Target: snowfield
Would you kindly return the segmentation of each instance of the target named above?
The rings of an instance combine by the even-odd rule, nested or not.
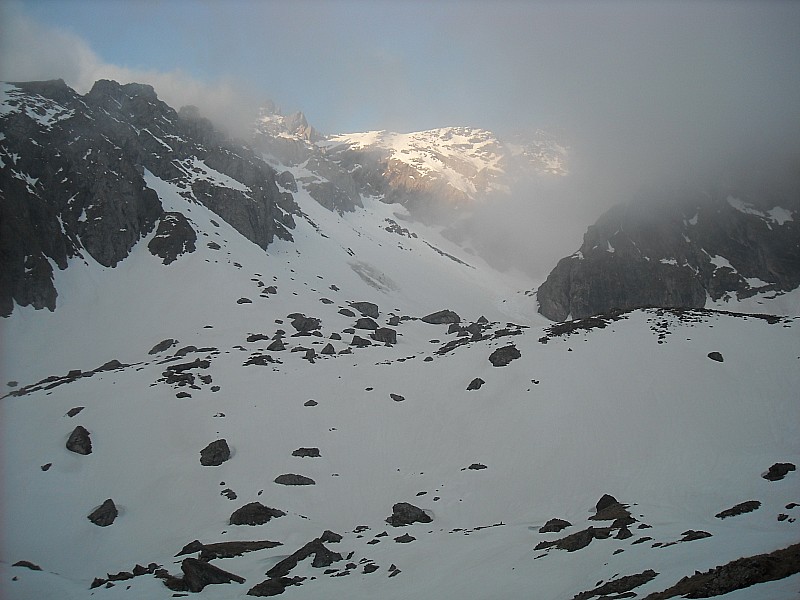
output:
[[[800,301],[787,294],[784,316],[769,319],[708,311],[638,310],[558,334],[537,311],[531,282],[517,272],[499,273],[426,226],[403,220],[405,209],[365,198],[365,209],[343,214],[328,212],[302,191],[294,195],[303,212],[290,242],[276,241],[265,252],[201,205],[183,199],[175,186],[148,173],[145,179],[168,211],[182,211],[198,234],[197,250],[166,266],[148,252],[146,238],[115,269],[80,260],[57,273],[58,309],[51,313],[18,306],[0,325],[2,345],[0,416],[2,459],[0,597],[10,600],[112,598],[162,599],[174,594],[152,572],[90,589],[93,580],[154,563],[177,576],[181,573],[179,551],[190,542],[275,540],[279,545],[211,563],[247,581],[205,586],[199,598],[243,598],[280,561],[329,529],[343,538],[325,545],[345,557],[326,568],[302,560],[289,575],[306,579],[282,592],[286,598],[570,599],[605,582],[651,569],[659,574],[633,591],[639,597],[666,589],[683,577],[736,559],[786,547],[800,540],[800,475],[794,470],[776,482],[761,477],[773,463],[800,463]],[[578,550],[533,548],[588,528],[613,525],[590,519],[601,496],[611,494],[630,511],[629,538],[617,539],[620,528]],[[724,595],[728,599],[794,597],[800,590],[800,575]],[[260,526],[229,525],[231,512],[255,500],[287,513]],[[370,340],[371,330],[354,328],[361,315],[351,302],[376,303],[376,324],[396,331],[394,345]],[[395,528],[385,521],[400,501],[420,507],[434,520]],[[457,312],[464,327],[485,318],[478,336],[420,319],[443,308]],[[199,453],[209,442],[225,438],[232,456],[220,466],[201,466]],[[65,449],[68,436],[78,424],[90,431],[93,453],[84,456]],[[86,517],[109,497],[120,511],[112,525],[100,528]],[[761,504],[752,512],[720,520],[715,514],[751,499]],[[521,355],[504,366],[494,367],[488,356],[512,344]],[[292,323],[297,313],[320,320],[319,328],[300,336]],[[284,473],[313,478],[314,485],[285,486],[273,481]],[[552,517],[572,523],[561,533],[538,533]],[[710,533],[705,538],[677,543],[688,530]],[[298,448],[319,448],[319,457],[292,456]],[[222,175],[201,169],[210,182],[223,186]],[[175,343],[159,353],[150,350],[167,338]],[[191,385],[166,374],[192,373]],[[351,346],[354,335],[371,341],[368,347]],[[389,219],[417,237],[391,231]],[[266,350],[279,337],[285,350]],[[42,570],[11,565],[28,560]],[[485,382],[477,389],[466,389],[477,377]],[[407,543],[394,541],[405,533],[415,538]]]

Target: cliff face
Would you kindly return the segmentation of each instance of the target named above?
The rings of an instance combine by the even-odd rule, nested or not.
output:
[[[147,187],[144,177],[145,168],[164,180],[183,183],[186,197],[206,205],[249,239],[265,249],[275,235],[288,239],[295,205],[290,195],[278,191],[274,172],[248,149],[229,142],[193,110],[177,112],[159,100],[151,86],[99,80],[88,94],[82,97],[60,80],[0,85],[0,315],[11,314],[14,303],[55,310],[57,293],[53,283],[53,268],[65,269],[70,258],[92,259],[104,266],[113,267],[126,257],[137,242],[151,233],[166,215],[156,193]],[[180,228],[169,228],[174,232],[191,239],[189,222]],[[178,243],[187,250],[192,244]]]
[[[675,200],[631,203],[613,208],[588,229],[578,252],[561,260],[538,290],[539,312],[552,320],[580,318],[613,310],[645,306],[674,307],[704,307],[707,298],[717,300],[735,296],[741,299],[760,293],[778,294],[800,287],[800,214],[797,197],[777,197],[773,194],[737,196],[731,189],[711,195],[692,196]]]

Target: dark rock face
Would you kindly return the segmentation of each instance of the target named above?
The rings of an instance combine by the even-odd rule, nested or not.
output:
[[[99,80],[88,94],[80,96],[61,80],[13,84],[5,94],[4,109],[0,118],[0,155],[17,157],[0,167],[0,315],[10,315],[15,304],[55,310],[57,297],[51,263],[64,270],[70,257],[90,259],[111,268],[127,257],[134,245],[159,225],[159,230],[149,249],[168,263],[193,247],[197,239],[186,219],[177,213],[165,214],[156,192],[146,185],[146,171],[183,187],[183,196],[206,206],[263,249],[277,236],[288,240],[297,208],[290,194],[278,191],[273,170],[249,149],[226,140],[190,107],[177,112],[159,100],[151,86]],[[220,172],[243,184],[241,189],[222,187],[197,174]]]
[[[251,502],[234,511],[231,516],[229,522],[232,525],[260,525],[268,522],[273,518],[284,517],[286,513],[280,510],[268,507],[258,502]]]
[[[284,474],[277,477],[274,482],[278,484],[290,486],[296,486],[315,485],[315,481],[308,477],[296,474]]]
[[[572,525],[569,521],[556,518],[554,518],[549,520],[539,529],[539,533],[550,533],[552,532],[557,533],[568,527]]]
[[[219,466],[230,458],[231,454],[229,447],[225,439],[219,439],[208,444],[200,453],[200,461],[202,466]]]
[[[71,451],[83,455],[87,455],[92,453],[92,445],[89,432],[84,427],[79,425],[71,433],[66,443],[66,448]]]
[[[506,366],[512,361],[521,357],[521,353],[513,344],[497,349],[490,354],[489,359],[493,366],[498,367]]]
[[[385,521],[395,527],[405,526],[416,522],[427,523],[432,522],[433,519],[421,509],[409,503],[398,503],[393,506],[393,513]]]
[[[459,315],[453,311],[448,309],[444,309],[427,315],[421,318],[423,322],[431,324],[446,324],[459,323],[461,319]]]
[[[161,218],[154,237],[148,244],[148,248],[153,255],[160,257],[165,265],[173,262],[182,254],[194,252],[196,248],[197,235],[187,219],[182,213],[174,212],[168,212]]]
[[[769,469],[767,473],[762,476],[765,479],[772,481],[777,481],[782,479],[791,471],[796,471],[796,466],[791,463],[774,463]]]
[[[87,518],[93,523],[101,527],[105,527],[111,525],[115,520],[118,515],[118,511],[112,499],[107,499],[97,508],[89,514]]]
[[[735,295],[742,299],[759,292],[783,293],[800,286],[800,218],[800,200],[788,193],[774,190],[775,184],[766,182],[756,191],[750,182],[730,185],[707,194],[676,193],[668,196],[616,206],[603,215],[587,230],[580,251],[558,262],[538,291],[539,312],[552,320],[578,319],[594,315],[646,306],[702,308],[708,295],[714,300]]]
[[[736,590],[743,589],[761,583],[782,579],[800,572],[800,544],[795,544],[786,548],[770,553],[741,558],[701,573],[697,571],[692,575],[683,578],[677,583],[666,590],[648,595],[644,600],[664,600],[675,597],[704,598],[724,595]]]

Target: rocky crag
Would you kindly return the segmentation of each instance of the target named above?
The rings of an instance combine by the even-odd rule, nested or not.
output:
[[[779,295],[800,286],[800,196],[771,193],[766,187],[755,191],[744,191],[740,188],[722,187],[713,193],[663,196],[616,206],[607,212],[585,233],[583,243],[576,253],[561,260],[538,289],[539,313],[552,320],[578,319],[615,310],[647,306],[701,308],[709,300],[745,299],[756,294]]]
[[[134,245],[157,229],[148,247],[167,264],[182,253],[194,251],[195,233],[184,214],[164,211],[157,194],[145,184],[145,169],[165,180],[182,184],[186,198],[208,207],[253,242],[265,248],[275,236],[289,240],[296,206],[290,194],[278,189],[275,172],[246,147],[228,140],[190,106],[177,111],[160,101],[151,86],[100,80],[82,97],[61,80],[1,85],[0,99],[0,314],[9,315],[16,304],[54,310],[58,294],[53,283],[54,268],[66,269],[70,258],[93,260],[106,267],[113,267],[126,257]]]

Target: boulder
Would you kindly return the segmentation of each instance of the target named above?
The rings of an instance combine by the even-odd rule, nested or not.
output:
[[[111,525],[115,520],[118,515],[118,511],[112,499],[106,499],[103,503],[89,514],[87,518],[93,523],[101,527],[105,527]]]
[[[258,502],[252,502],[243,506],[232,513],[229,522],[232,525],[249,525],[253,526],[267,523],[273,518],[284,517],[286,513],[280,510],[268,507]]]
[[[477,390],[481,388],[481,386],[486,382],[482,379],[480,378],[476,378],[471,381],[466,389],[469,391]]]
[[[370,302],[361,301],[350,303],[350,306],[354,308],[364,316],[367,317],[378,318],[379,314],[379,307],[375,304]]]
[[[724,362],[724,360],[722,354],[718,352],[714,351],[707,354],[708,358],[717,362]]]
[[[379,326],[376,321],[371,318],[367,317],[362,317],[357,319],[355,326],[356,329],[377,330]]]
[[[504,347],[499,348],[492,352],[489,359],[493,366],[498,367],[506,366],[512,361],[521,357],[520,351],[513,345],[508,345]]]
[[[394,505],[392,514],[385,521],[395,527],[405,526],[416,522],[425,523],[429,523],[433,520],[424,510],[409,503],[403,502]]]
[[[301,447],[292,452],[292,456],[299,457],[320,457],[320,452],[319,448],[313,447]]]
[[[373,340],[387,344],[397,344],[397,336],[396,331],[390,328],[384,327],[380,327],[375,330],[371,336]]]
[[[219,439],[208,444],[200,453],[200,461],[202,466],[218,466],[230,459],[231,453],[229,447],[225,439]]]
[[[84,427],[79,425],[71,433],[66,443],[66,448],[71,451],[83,455],[88,455],[92,453],[92,445],[89,432]]]
[[[183,573],[183,577],[187,590],[191,592],[199,592],[203,590],[205,586],[212,584],[225,584],[233,582],[244,583],[245,579],[239,576],[223,570],[209,563],[192,558],[185,558],[181,564],[181,569]]]
[[[796,466],[792,463],[774,463],[762,477],[770,481],[777,481],[782,479],[791,471],[796,471]]]
[[[459,323],[461,319],[459,315],[453,311],[448,309],[444,309],[424,316],[421,320],[426,323],[433,324],[444,324]]]
[[[278,484],[292,486],[296,486],[315,485],[315,481],[308,477],[296,474],[282,474],[275,478],[274,482]]]

